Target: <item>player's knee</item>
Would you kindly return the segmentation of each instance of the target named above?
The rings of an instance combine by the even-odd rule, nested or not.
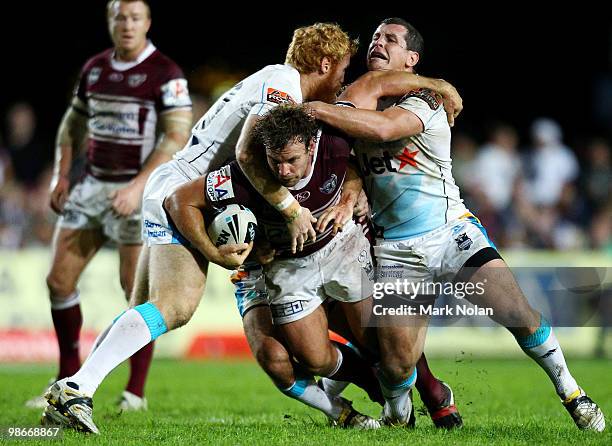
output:
[[[130,301],[130,298],[134,284],[133,276],[132,276],[125,274],[121,274],[120,277],[120,285],[123,291],[126,298],[126,300]]]
[[[51,272],[46,278],[46,282],[49,294],[53,300],[62,300],[63,298],[67,298],[73,294],[75,290],[76,284],[71,281],[67,280],[65,276]]]
[[[253,352],[260,366],[273,381],[273,382],[282,387],[289,387],[293,381],[293,367],[288,353],[282,344],[275,340],[266,340],[258,345],[257,350]]]
[[[311,352],[307,355],[298,356],[298,360],[301,366],[308,372],[314,375],[321,376],[328,376],[335,368],[336,364],[331,353],[332,352],[322,350]]]
[[[381,362],[380,369],[387,379],[393,382],[399,382],[408,378],[412,373],[418,359],[417,356],[409,353],[402,355],[398,355],[390,359]]]
[[[162,306],[160,310],[164,318],[165,323],[169,330],[175,329],[183,326],[189,322],[195,311],[195,307],[188,303],[174,302],[170,307]]]
[[[535,317],[531,314],[530,307],[528,306],[522,308],[509,308],[500,318],[499,322],[512,332],[512,328],[517,327],[521,328],[521,333],[526,329],[533,326],[532,331],[535,331],[538,325],[539,317]]]

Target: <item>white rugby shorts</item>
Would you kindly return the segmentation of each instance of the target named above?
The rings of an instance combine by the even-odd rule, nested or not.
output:
[[[477,218],[469,212],[459,218],[421,236],[403,240],[393,240],[377,239],[374,248],[374,253],[377,264],[376,282],[381,283],[397,283],[397,281],[433,283],[439,281],[452,281],[468,260],[486,248],[492,248],[486,258],[499,257],[495,246],[489,239],[485,229]]]
[[[69,229],[101,229],[104,235],[118,244],[142,244],[141,225],[141,216],[140,209],[127,217],[117,216],[112,209],[112,200],[107,197],[112,192],[126,186],[129,182],[111,182],[99,180],[88,174],[84,179],[73,188],[65,204],[64,211],[58,221],[59,227]]]
[[[374,270],[370,250],[370,245],[361,228],[351,220],[328,244],[316,252],[302,258],[280,259],[265,266],[266,284],[273,321],[277,325],[289,323],[303,318],[309,315],[329,297],[344,302],[359,302],[371,296],[373,288]]]
[[[145,186],[143,197],[142,214],[142,236],[147,246],[173,244],[180,244],[188,246],[189,244],[169,221],[166,213],[163,207],[163,203],[166,197],[178,187],[191,180],[177,167],[176,162],[170,161],[159,166],[152,172]]]

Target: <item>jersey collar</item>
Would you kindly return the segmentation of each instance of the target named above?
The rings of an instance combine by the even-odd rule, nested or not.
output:
[[[136,66],[141,63],[153,53],[156,49],[156,48],[149,39],[147,45],[141,53],[136,60],[128,62],[120,61],[116,60],[114,50],[111,56],[110,61],[112,68],[116,71],[126,71]]]

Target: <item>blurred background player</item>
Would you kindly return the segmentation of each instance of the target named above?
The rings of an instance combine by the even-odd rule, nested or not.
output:
[[[140,209],[143,190],[150,173],[160,164],[169,160],[186,142],[192,118],[187,83],[181,70],[173,61],[159,51],[146,37],[151,24],[151,15],[148,2],[143,0],[113,0],[107,3],[108,28],[114,46],[90,59],[83,67],[73,99],[60,125],[57,136],[54,175],[51,186],[51,208],[60,215],[53,241],[53,259],[47,282],[51,304],[51,311],[60,351],[58,380],[73,374],[80,368],[79,349],[79,336],[82,320],[77,283],[84,269],[99,249],[109,240],[118,244],[120,283],[128,300],[133,288],[135,269],[142,242]],[[121,410],[146,410],[147,403],[144,397],[144,385],[153,352],[153,344],[148,344],[131,358],[131,371],[129,381],[120,401]],[[86,138],[87,149],[86,175],[75,185],[70,184],[69,173],[74,157]],[[27,401],[29,406],[47,405],[43,397]]]

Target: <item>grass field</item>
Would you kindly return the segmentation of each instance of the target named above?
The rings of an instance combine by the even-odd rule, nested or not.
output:
[[[154,361],[148,386],[149,412],[117,415],[114,404],[127,378],[127,368],[123,366],[116,370],[98,390],[95,400],[95,419],[102,436],[87,436],[70,431],[63,432],[64,443],[69,445],[108,444],[136,445],[157,444],[182,446],[208,444],[277,445],[310,444],[314,445],[427,444],[478,444],[600,444],[612,445],[612,426],[602,434],[579,431],[559,403],[545,374],[529,360],[495,360],[462,358],[454,360],[431,360],[430,364],[438,376],[452,384],[466,426],[459,431],[446,432],[434,429],[419,399],[415,398],[417,413],[417,429],[385,428],[378,431],[362,432],[327,428],[324,416],[280,394],[253,362],[186,362],[159,360]],[[0,426],[37,426],[39,412],[24,408],[23,402],[41,389],[54,371],[53,366],[0,365]],[[607,416],[608,425],[612,424],[609,417],[612,412],[612,364],[608,361],[573,360],[569,364],[579,382],[601,406]],[[372,415],[378,415],[380,408],[366,400],[363,394],[351,387],[346,393],[358,409]],[[25,444],[36,444],[35,440],[25,440]],[[38,443],[49,444],[47,439]]]

